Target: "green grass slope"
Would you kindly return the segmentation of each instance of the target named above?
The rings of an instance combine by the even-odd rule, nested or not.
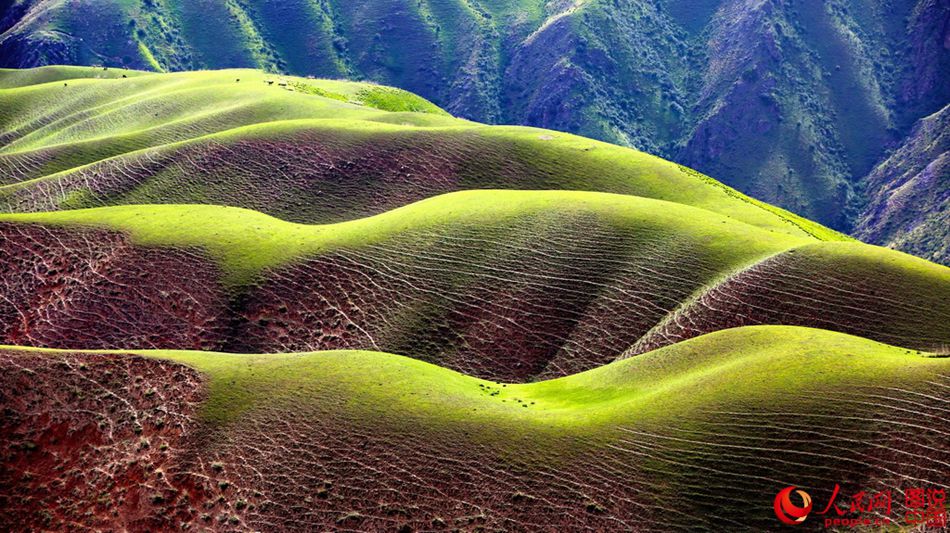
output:
[[[403,234],[434,232],[444,228],[476,227],[490,235],[492,226],[522,222],[540,214],[597,219],[633,233],[646,232],[653,228],[670,237],[690,242],[698,256],[705,247],[738,265],[814,240],[766,230],[700,209],[680,204],[632,196],[590,192],[485,190],[460,192],[439,196],[368,218],[326,225],[311,225],[288,222],[251,210],[213,205],[134,205],[32,213],[0,214],[0,222],[70,227],[97,227],[127,233],[134,244],[171,248],[201,248],[211,253],[233,284],[249,283],[266,269],[275,269],[314,254],[330,252],[337,249],[365,247],[393,239]]]
[[[946,5],[936,0],[856,0],[840,4],[744,3],[722,0],[564,0],[558,1],[420,0],[298,0],[106,1],[83,3],[19,0],[0,16],[0,66],[25,67],[54,64],[96,64],[163,71],[248,67],[295,74],[372,80],[415,92],[459,116],[490,123],[508,123],[544,127],[635,147],[698,169],[743,192],[844,232],[859,229],[864,209],[875,204],[879,191],[865,188],[866,177],[910,131],[912,124],[948,105],[950,85],[944,82],[950,59],[945,42]],[[942,244],[939,224],[920,228],[912,239],[928,259]],[[875,244],[889,242],[876,231]]]
[[[637,353],[724,328],[760,323],[763,314],[771,315],[766,323],[806,323],[811,326],[841,331],[886,342],[937,350],[950,346],[950,293],[950,269],[919,258],[884,248],[856,243],[812,243],[785,251],[734,273],[689,300],[641,339],[629,353]]]
[[[567,377],[527,384],[508,384],[494,396],[483,387],[497,388],[501,383],[477,379],[411,358],[376,352],[354,351],[249,355],[178,351],[144,351],[137,354],[188,363],[211,377],[211,398],[203,415],[222,424],[271,399],[297,396],[296,387],[317,389],[334,381],[347,394],[396,411],[420,411],[434,423],[461,423],[474,416],[481,424],[514,428],[526,425],[544,430],[610,431],[631,422],[670,426],[679,416],[695,415],[709,405],[768,401],[775,397],[794,396],[809,387],[834,389],[850,382],[863,382],[866,386],[885,385],[907,379],[923,380],[950,371],[950,359],[907,350],[852,336],[807,328],[780,326],[756,326],[726,330]]]
[[[46,66],[30,69],[0,69],[0,89],[8,89],[58,82],[66,82],[73,79],[113,79],[146,75],[150,73],[144,71],[115,68],[83,67],[72,66]]]
[[[484,190],[446,194],[363,219],[324,225],[294,224],[247,209],[203,205],[141,205],[0,215],[5,260],[0,261],[0,279],[9,295],[0,312],[7,342],[62,348],[159,348],[183,346],[253,353],[358,348],[405,354],[475,375],[525,381],[568,374],[604,364],[624,352],[642,352],[710,332],[742,325],[777,324],[823,327],[917,349],[937,349],[949,342],[950,269],[896,252],[858,243],[827,242],[765,229],[695,207],[635,196],[588,192]],[[165,272],[167,263],[193,272],[194,283]],[[170,310],[162,294],[187,303]],[[114,298],[124,298],[128,312],[117,313]],[[139,289],[128,295],[123,279],[131,279]]]
[[[254,123],[303,118],[365,118],[371,110],[410,111],[447,115],[443,110],[408,92],[365,83],[272,76],[259,71],[241,69],[157,75],[136,72],[132,77],[121,78],[116,70],[75,67],[49,67],[27,71],[8,71],[4,77],[11,86],[4,91],[0,107],[5,153],[20,153],[72,143],[93,141],[113,137],[146,136],[138,148],[182,140]],[[173,133],[160,134],[164,128]]]
[[[213,518],[250,528],[296,528],[318,524],[353,529],[483,527],[531,528],[536,526],[641,528],[670,531],[722,528],[763,530],[776,527],[771,501],[777,491],[792,484],[825,502],[834,484],[879,491],[902,484],[941,484],[947,481],[946,421],[940,390],[948,385],[950,361],[827,331],[773,326],[741,328],[715,333],[567,378],[521,385],[480,380],[408,358],[381,353],[345,351],[265,355],[155,351],[109,355],[2,348],[0,358],[13,378],[34,368],[40,382],[53,387],[109,372],[136,371],[136,356],[183,363],[206,376],[208,391],[193,420],[174,418],[186,434],[202,438],[181,440],[161,428],[169,414],[133,411],[140,431],[127,431],[128,422],[102,418],[116,449],[132,449],[148,467],[157,459],[140,442],[162,443],[158,482],[145,481],[144,509],[168,508],[183,523]],[[132,406],[149,397],[194,393],[160,377],[173,369],[163,365],[162,374],[139,377],[126,386],[104,389]],[[14,453],[18,456],[47,453],[44,422],[18,429],[7,446],[21,446],[20,437],[41,443]],[[115,465],[95,463],[103,453],[98,448],[85,457],[102,470],[122,473]],[[31,479],[15,477],[15,487],[31,495]],[[60,404],[67,413],[86,400],[82,397]],[[56,399],[55,391],[34,397],[36,404]],[[904,499],[896,499],[893,511],[903,518]],[[818,528],[822,517],[809,517],[805,527]],[[99,497],[114,498],[110,488]]]
[[[54,347],[197,347],[250,352],[348,348],[370,348],[414,355],[473,374],[526,380],[542,375],[561,375],[610,361],[689,296],[734,271],[789,248],[817,241],[766,230],[690,206],[631,196],[585,191],[463,191],[429,199],[371,217],[328,225],[290,223],[247,209],[201,205],[133,205],[51,212],[0,215],[1,282],[9,296],[0,311],[6,341]],[[169,263],[193,272],[194,283],[162,272]],[[116,314],[111,294],[126,299],[123,312]],[[120,279],[133,279],[138,291],[126,292]],[[167,328],[160,324],[173,317],[181,322]],[[166,308],[166,302],[181,302],[178,310]],[[232,322],[229,332],[216,324]]]
[[[804,219],[749,198],[699,173],[639,152],[565,134],[515,127],[490,127],[451,118],[424,100],[402,91],[357,83],[272,77],[256,71],[213,71],[105,79],[89,78],[4,89],[0,101],[0,123],[4,131],[0,163],[5,172],[0,190],[0,206],[12,212],[134,203],[212,203],[251,208],[299,222],[333,222],[382,212],[435,194],[473,188],[570,189],[631,194],[699,207],[765,228],[797,235],[811,234],[827,240],[845,237]],[[87,69],[62,68],[61,76],[95,73]]]

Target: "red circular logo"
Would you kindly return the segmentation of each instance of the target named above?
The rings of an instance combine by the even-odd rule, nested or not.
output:
[[[792,486],[789,486],[779,492],[776,496],[774,502],[774,510],[778,519],[785,524],[794,525],[802,523],[810,512],[812,508],[812,501],[810,495],[803,490],[799,490]],[[802,500],[802,505],[799,506],[792,502],[792,496],[793,490]]]

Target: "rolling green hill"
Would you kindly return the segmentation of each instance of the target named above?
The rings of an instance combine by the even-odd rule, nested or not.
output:
[[[52,67],[39,72],[8,71],[0,114],[8,143],[0,151],[7,183],[0,186],[5,259],[7,341],[63,348],[197,348],[247,352],[374,349],[410,355],[478,375],[523,381],[564,375],[718,329],[763,323],[823,327],[917,349],[935,350],[949,342],[946,269],[855,242],[824,227],[748,197],[690,169],[636,151],[565,134],[520,127],[487,126],[456,119],[411,94],[366,84],[276,77],[249,70],[140,75],[74,67]],[[130,276],[148,287],[125,303],[136,311],[107,327],[96,327],[124,282]],[[89,264],[88,274],[58,267],[40,278],[33,273],[45,263],[23,252],[40,247],[67,264]],[[160,294],[204,294],[184,308],[168,309]],[[168,278],[168,272],[201,272],[195,280]],[[136,324],[140,315],[160,318],[145,328]]]
[[[807,220],[749,198],[694,171],[639,152],[565,134],[529,128],[487,126],[452,118],[415,96],[388,88],[344,82],[273,77],[256,71],[222,71],[141,76],[130,78],[98,77],[102,70],[59,67],[59,74],[47,73],[44,78],[90,76],[79,81],[42,83],[5,90],[0,105],[0,119],[6,143],[0,151],[0,167],[5,170],[0,192],[0,204],[12,212],[133,203],[211,203],[249,207],[297,222],[329,222],[373,214],[440,193],[463,189],[496,188],[593,190],[637,195],[706,208],[762,227],[832,239],[846,238]],[[10,82],[28,77],[10,72]]]
[[[750,324],[784,324],[818,327],[855,334],[914,349],[937,350],[950,342],[950,270],[903,254],[862,244],[828,241],[761,228],[691,206],[627,195],[558,191],[466,191],[435,197],[368,218],[327,225],[294,224],[243,209],[196,205],[134,205],[0,216],[1,281],[8,296],[0,308],[5,342],[62,348],[172,348],[180,346],[255,353],[347,348],[383,350],[412,356],[479,376],[518,381],[565,375],[604,364],[620,354],[645,351],[716,330]],[[167,294],[196,299],[181,309],[167,309]],[[122,287],[133,281],[140,288],[130,296]]]
[[[870,172],[911,134],[913,124],[950,103],[950,85],[943,74],[950,68],[950,50],[945,45],[949,8],[937,0],[884,0],[756,2],[729,0],[517,0],[365,0],[357,3],[338,0],[203,0],[197,3],[174,0],[71,2],[17,0],[0,6],[0,65],[19,68],[55,64],[97,65],[165,71],[244,67],[307,76],[372,80],[418,93],[456,115],[477,121],[544,127],[634,147],[693,167],[743,192],[844,232],[860,231],[874,242],[931,258],[940,245],[939,227],[921,227],[913,240],[894,239],[861,228],[884,223],[877,199],[888,187]]]
[[[849,493],[948,485],[950,268],[893,250],[872,246],[739,192],[695,170],[634,150],[564,133],[519,126],[490,126],[459,119],[415,94],[368,83],[279,76],[247,69],[166,74],[84,67],[0,71],[0,500],[0,529],[208,530],[710,530],[775,530],[774,494],[792,484],[824,503],[837,483]],[[252,40],[242,1],[224,4]],[[563,24],[587,4],[577,4],[545,27]],[[800,529],[821,530],[822,517],[810,515]],[[895,497],[893,511],[903,525],[907,503]],[[499,2],[490,17],[511,16]]]
[[[644,528],[648,530],[773,529],[777,524],[771,509],[772,492],[793,484],[826,501],[836,481],[882,491],[898,483],[940,484],[946,480],[945,422],[941,399],[950,371],[950,359],[915,353],[845,335],[808,329],[770,326],[726,330],[561,379],[517,386],[480,380],[411,359],[377,352],[330,352],[260,355],[173,351],[125,353],[58,352],[7,347],[0,350],[4,391],[26,378],[33,381],[30,395],[10,400],[17,409],[41,398],[58,398],[91,379],[99,384],[44,418],[27,410],[4,421],[1,441],[10,458],[33,457],[35,477],[18,477],[19,471],[0,471],[6,490],[26,491],[44,483],[44,460],[55,453],[64,468],[93,467],[74,491],[97,498],[91,509],[113,509],[132,528],[211,523],[231,527],[297,529],[318,524],[347,529],[372,529],[476,527],[514,529],[553,525],[566,528]],[[46,428],[65,423],[110,446],[91,447],[86,455],[71,455],[43,437]],[[12,501],[0,511],[0,522],[19,516],[24,524],[58,528],[69,502],[40,496],[50,513],[47,521],[32,522],[24,500]],[[93,513],[88,522],[103,528],[120,522],[109,513]],[[809,519],[805,527],[817,528],[821,517]],[[905,511],[904,499],[898,499],[894,511]],[[175,406],[175,410],[156,410],[155,405]],[[125,481],[143,475],[143,483]]]

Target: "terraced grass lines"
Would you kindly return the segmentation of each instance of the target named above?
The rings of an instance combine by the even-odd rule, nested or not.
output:
[[[13,392],[14,417],[6,419],[0,443],[10,458],[1,496],[13,504],[0,510],[0,523],[31,515],[32,505],[49,505],[48,528],[78,515],[70,500],[50,500],[40,490],[47,483],[68,482],[100,511],[86,521],[98,526],[159,527],[188,524],[222,527],[375,529],[477,527],[678,530],[721,527],[761,529],[775,527],[769,499],[761,487],[797,485],[824,499],[835,482],[861,484],[869,489],[947,482],[946,403],[950,359],[926,357],[851,336],[802,328],[756,327],[722,331],[570,377],[526,385],[508,385],[477,379],[411,359],[373,352],[335,352],[251,356],[181,351],[103,354],[0,349],[4,390]],[[76,452],[60,459],[61,471],[45,461],[68,444],[43,440],[50,427],[70,427]],[[14,495],[37,495],[38,499],[10,498]]]
[[[826,242],[769,231],[693,207],[625,195],[554,191],[469,191],[440,196],[369,218],[322,226],[288,223],[245,209],[197,205],[122,206],[70,211],[0,215],[1,280],[8,296],[1,308],[6,342],[61,348],[196,348],[254,353],[342,349],[372,349],[404,354],[478,376],[519,381],[566,375],[607,363],[620,354],[643,352],[700,334],[741,325],[782,324],[818,327],[858,334],[908,348],[933,350],[949,341],[950,279],[947,269],[899,253],[858,244]]]
[[[95,69],[54,68],[0,73],[0,345],[0,413],[0,529],[193,530],[525,530],[616,531],[773,530],[772,497],[791,484],[826,502],[836,483],[849,490],[894,491],[894,516],[906,512],[902,489],[950,485],[950,359],[935,354],[950,345],[950,269],[891,250],[866,245],[731,189],[695,171],[636,151],[546,130],[485,126],[453,118],[417,96],[369,84],[277,77],[249,70],[162,74]],[[256,40],[255,11],[233,4],[245,37]],[[459,7],[429,2],[420,11]],[[511,14],[492,3],[493,17]],[[821,525],[811,516],[802,529]]]
[[[827,228],[747,197],[700,174],[643,153],[573,136],[529,128],[484,126],[444,116],[416,96],[364,84],[318,80],[298,81],[349,99],[351,103],[279,87],[280,80],[255,71],[218,71],[193,73],[155,74],[119,80],[87,79],[67,87],[52,83],[6,90],[0,99],[0,125],[6,133],[0,155],[5,184],[0,184],[0,210],[31,211],[139,203],[208,203],[250,208],[293,221],[312,223],[336,222],[376,214],[435,195],[465,189],[569,189],[630,194],[696,206],[758,226],[795,235],[813,234],[823,239],[847,239]],[[365,95],[382,91],[399,99],[386,107],[396,109],[423,107],[431,113],[387,112],[360,104]]]

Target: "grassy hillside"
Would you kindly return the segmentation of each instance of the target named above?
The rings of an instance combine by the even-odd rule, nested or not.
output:
[[[950,50],[945,46],[947,7],[935,0],[859,0],[820,3],[798,0],[781,3],[714,0],[611,0],[498,2],[490,0],[367,0],[357,3],[334,0],[227,0],[70,3],[22,0],[0,14],[0,66],[25,67],[54,64],[103,65],[164,71],[246,67],[317,77],[367,79],[416,92],[458,116],[490,123],[520,124],[555,129],[641,149],[696,168],[743,192],[841,231],[852,232],[874,210],[883,185],[867,176],[909,134],[913,123],[943,108],[950,100],[950,86],[942,75],[950,66]],[[920,227],[913,251],[929,258],[942,245],[938,227]],[[881,232],[863,233],[881,245],[889,242]]]
[[[50,67],[33,71],[9,71],[4,79],[11,85],[5,92],[0,116],[4,126],[5,152],[19,153],[76,142],[87,142],[110,137],[127,138],[146,137],[140,147],[176,141],[259,122],[309,118],[362,118],[373,109],[391,111],[410,111],[448,115],[435,106],[410,93],[365,83],[273,76],[250,70],[230,70],[161,75],[138,73],[129,78],[119,77],[111,70],[70,67]]]
[[[950,310],[950,301],[943,292],[950,282],[950,269],[911,256],[872,246],[846,243],[814,243],[788,250],[736,273],[687,302],[653,331],[643,337],[631,353],[647,350],[723,328],[762,323],[781,323],[800,324],[840,331],[906,346],[928,347],[932,350],[944,350],[950,330],[946,325]],[[942,294],[934,299],[905,298],[910,294],[924,294],[932,291]],[[885,310],[874,302],[892,302]]]
[[[715,330],[751,324],[781,324],[822,327],[917,349],[937,349],[950,343],[950,269],[895,252],[857,243],[828,242],[761,228],[694,207],[634,196],[582,191],[458,191],[366,218],[328,225],[295,224],[240,208],[198,205],[134,205],[63,211],[0,215],[5,260],[0,260],[0,280],[9,296],[0,308],[6,342],[64,348],[150,348],[187,347],[255,353],[337,349],[373,349],[409,355],[478,376],[522,381],[569,374],[601,365],[624,353],[642,352]],[[131,296],[123,287],[129,282],[139,287]],[[185,303],[169,308],[168,295]]]
[[[196,347],[251,352],[346,348],[368,348],[410,354],[473,374],[523,380],[543,375],[562,375],[610,361],[692,293],[750,262],[813,240],[765,230],[692,207],[624,195],[558,191],[466,191],[433,198],[369,218],[322,226],[289,223],[244,209],[195,205],[138,205],[0,216],[4,258],[0,263],[0,280],[9,296],[0,310],[6,342],[59,347]],[[186,303],[171,310],[163,294]],[[131,281],[140,288],[130,295],[121,286]],[[121,312],[113,305],[124,298]],[[181,280],[179,271],[193,273]]]
[[[71,227],[97,227],[128,233],[134,244],[175,248],[198,247],[209,251],[236,284],[249,283],[263,270],[278,268],[306,256],[347,247],[365,247],[390,240],[406,233],[434,233],[450,228],[479,228],[490,234],[492,227],[507,228],[539,216],[572,217],[615,227],[631,234],[653,230],[665,235],[693,241],[695,251],[704,246],[716,246],[721,257],[756,257],[813,241],[759,228],[689,206],[634,196],[570,191],[514,191],[487,190],[461,192],[439,196],[368,218],[327,225],[308,225],[288,222],[246,209],[207,205],[132,205],[103,208],[0,215],[0,221]],[[565,228],[551,228],[555,232]]]
[[[849,493],[947,486],[950,268],[862,243],[728,187],[694,170],[633,150],[538,128],[483,125],[456,118],[412,93],[365,83],[275,76],[248,69],[165,74],[69,67],[0,72],[0,413],[0,530],[397,530],[770,530],[777,527],[771,499],[791,484],[826,502],[836,483]],[[279,64],[283,60],[262,17],[296,6],[209,0],[187,5],[155,0],[138,6],[159,27],[191,10],[224,10],[200,39],[167,30],[171,38],[198,42],[206,58],[225,37],[234,60]],[[405,5],[391,0],[354,5],[350,24],[397,18],[447,43],[440,17],[473,17],[483,37],[503,23],[531,28],[510,4],[448,1]],[[531,11],[543,23],[531,40],[574,20],[594,1]],[[341,71],[355,68],[336,39],[316,41],[294,61],[323,57]],[[311,3],[301,20],[339,33],[337,2]],[[367,65],[419,50],[388,49],[368,35]],[[906,502],[895,497],[893,512],[903,520]],[[160,49],[137,31],[141,49]],[[821,517],[809,516],[806,528],[819,529]]]
[[[418,97],[391,89],[356,83],[273,77],[256,71],[216,71],[108,79],[88,78],[61,84],[54,82],[5,90],[0,105],[0,124],[5,132],[0,164],[5,171],[0,188],[0,206],[13,212],[132,203],[211,203],[247,207],[299,222],[331,222],[374,214],[440,193],[464,189],[494,188],[587,190],[632,194],[700,207],[759,226],[796,235],[812,234],[824,239],[845,238],[812,222],[751,199],[696,172],[642,153],[569,135],[520,127],[490,127],[451,118]],[[60,78],[76,75],[76,69],[61,66]],[[81,69],[88,76],[97,72]]]
[[[0,89],[10,89],[56,82],[67,82],[74,79],[116,79],[146,75],[150,72],[144,71],[115,68],[51,66],[46,66],[29,69],[0,69]]]
[[[253,356],[178,351],[118,354],[0,349],[5,391],[26,375],[36,380],[28,396],[13,402],[1,439],[4,451],[36,473],[31,478],[16,469],[5,473],[4,486],[39,499],[13,500],[0,518],[27,517],[33,503],[49,505],[48,528],[75,517],[66,503],[42,496],[39,481],[67,477],[73,464],[95,467],[76,490],[98,496],[95,508],[116,509],[129,525],[160,526],[210,522],[260,529],[260,527],[300,528],[304,523],[353,528],[530,527],[557,524],[559,527],[633,527],[636,524],[669,531],[728,526],[736,529],[769,529],[776,523],[771,510],[772,493],[790,484],[806,489],[824,502],[834,481],[880,491],[897,483],[945,484],[947,448],[941,444],[947,421],[942,417],[939,388],[946,385],[950,362],[836,333],[782,326],[723,331],[566,378],[517,386],[483,381],[407,358],[366,351]],[[84,457],[65,454],[66,475],[46,469],[44,460],[59,449],[48,439],[58,422],[89,428],[73,444],[103,440],[111,445],[92,448]],[[53,405],[84,379],[101,380],[102,388],[90,390],[46,420],[28,407]],[[96,427],[81,405],[116,406]],[[177,412],[152,411],[155,400],[181,398]],[[108,528],[117,518],[97,512],[83,521]],[[145,483],[126,485],[124,479],[144,473]],[[903,499],[895,500],[895,511],[903,515]],[[296,511],[309,493],[305,515]]]

